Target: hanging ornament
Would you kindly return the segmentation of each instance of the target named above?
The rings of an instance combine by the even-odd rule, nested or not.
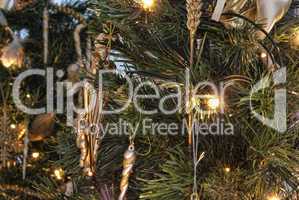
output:
[[[135,163],[136,159],[136,155],[135,148],[133,143],[131,143],[127,151],[125,152],[124,157],[123,166],[122,177],[120,186],[120,190],[121,192],[118,198],[118,200],[124,200],[125,198],[126,193],[128,189],[129,183],[129,178],[133,170],[133,167]]]
[[[67,77],[68,81],[73,82],[71,83],[75,83],[79,81],[80,79],[79,70],[80,72],[80,66],[77,64],[72,64],[68,66],[67,69]]]
[[[2,63],[6,68],[11,68],[9,67],[15,66],[19,68],[22,67],[24,59],[24,49],[19,39],[15,37],[11,43],[7,46],[2,49],[2,54],[0,59]]]
[[[233,12],[244,16],[256,22],[256,23],[263,24],[262,27],[268,34],[277,22],[282,19],[289,9],[291,4],[292,0],[255,0],[255,5],[249,9],[243,11],[244,8],[248,0],[238,0],[228,1],[224,7],[226,0],[218,0],[216,7],[213,14],[212,19],[216,21],[221,21],[228,27],[237,27],[243,24],[241,21],[234,17],[228,19],[224,17],[220,17],[223,12]],[[259,39],[265,39],[265,34],[259,31],[257,35]]]
[[[14,1],[16,0],[0,0],[0,9],[7,10],[7,11],[11,10],[14,6]]]
[[[100,122],[102,117],[101,113],[100,104],[101,93],[99,92],[95,95],[91,95],[93,92],[88,89],[88,87],[84,87],[84,102],[86,113],[80,115],[78,122],[77,129],[77,147],[81,149],[80,165],[83,169],[84,173],[90,176],[94,176],[96,171],[96,165],[98,149],[99,149],[102,136],[100,136],[100,131],[97,125],[101,123]],[[95,108],[91,110],[87,107],[93,102],[95,102]]]
[[[41,141],[53,134],[54,130],[55,120],[55,114],[53,113],[49,113],[47,114],[42,114],[37,116],[33,121],[30,127],[29,128],[29,140],[34,142],[37,141]]]
[[[288,11],[292,2],[292,0],[270,0],[272,1],[266,0],[256,0],[257,6],[257,11],[256,15],[257,19],[257,23],[262,23],[263,25],[262,26],[264,30],[268,33],[270,32],[276,23],[284,17],[284,16]],[[258,36],[261,40],[265,38],[265,34],[261,33],[263,32],[258,32]]]
[[[64,195],[67,197],[71,197],[74,193],[74,184],[72,180],[69,180],[65,185],[64,191]]]

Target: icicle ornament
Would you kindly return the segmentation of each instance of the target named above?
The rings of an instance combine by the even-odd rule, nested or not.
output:
[[[121,192],[119,196],[118,200],[124,200],[125,198],[126,193],[128,189],[129,182],[129,178],[132,172],[136,159],[136,155],[135,148],[133,144],[131,144],[126,152],[125,151],[123,165],[122,177],[120,187]]]

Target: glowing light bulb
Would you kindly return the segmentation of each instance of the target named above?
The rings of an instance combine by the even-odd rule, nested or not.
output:
[[[31,98],[31,95],[30,94],[26,94],[26,98]]]
[[[142,0],[142,4],[144,9],[149,10],[154,6],[154,0]]]
[[[215,97],[210,97],[212,98],[208,99],[207,104],[209,107],[209,108],[214,110],[218,108],[220,106],[220,102],[219,98]]]
[[[38,152],[33,152],[32,154],[32,158],[36,159],[40,157],[40,153]]]
[[[88,171],[87,175],[90,177],[94,176],[93,175],[93,172],[92,171]]]
[[[55,169],[54,172],[54,174],[57,180],[62,180],[64,175],[64,171],[60,168],[59,169]]]
[[[267,56],[267,54],[263,52],[262,54],[261,52],[261,58],[266,58]]]
[[[278,195],[274,194],[275,195],[270,195],[267,200],[281,200],[281,199]]]
[[[10,127],[12,129],[16,129],[16,125],[15,124],[11,124]]]
[[[224,170],[227,174],[228,173],[231,171],[231,168],[227,167],[225,167]]]

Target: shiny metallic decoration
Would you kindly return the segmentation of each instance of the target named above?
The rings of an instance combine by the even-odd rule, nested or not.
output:
[[[223,0],[217,0],[217,4],[212,17],[213,20],[223,22],[226,27],[239,27],[243,25],[243,20],[237,19],[236,17],[232,17],[228,18],[224,16],[220,17],[222,13],[227,12],[233,12],[242,15],[259,24],[263,24],[263,28],[268,34],[272,30],[274,26],[278,21],[282,19],[289,9],[292,1],[290,0],[255,0],[254,5],[250,8],[246,10],[245,6],[248,2],[249,4],[249,0],[233,0],[229,1]],[[259,31],[257,35],[259,39],[264,39],[266,35]]]
[[[102,119],[102,93],[93,89],[90,85],[87,80],[84,81],[84,88],[80,92],[79,98],[79,102],[83,105],[84,109],[83,113],[79,114],[78,118],[77,129],[77,147],[81,150],[80,163],[80,167],[82,167],[85,174],[89,176],[94,176],[96,172],[97,155],[100,147],[100,143],[102,138],[100,134],[100,130],[98,127]],[[83,59],[80,34],[82,30],[86,28],[85,22],[77,26],[74,32],[75,49],[77,56],[77,62],[69,66],[68,71],[68,79],[73,82],[77,82],[79,78],[77,74],[82,69],[87,71],[95,75],[96,73],[96,65],[91,65],[91,61],[93,57],[91,49],[91,42],[89,36],[87,39],[87,48],[85,57]]]
[[[270,0],[272,1],[266,0],[256,0],[257,8],[256,19],[258,23],[262,23],[263,25],[263,29],[267,32],[269,33],[277,22],[283,18],[284,16],[288,11],[290,7],[292,0]],[[261,40],[265,38],[265,36],[262,32],[258,32],[258,36]]]
[[[14,4],[14,0],[0,0],[0,9],[7,10],[7,11],[11,10],[14,6],[15,2]]]
[[[25,54],[24,49],[19,39],[15,37],[12,42],[2,49],[2,54],[0,59],[4,67],[9,68],[13,66],[20,67],[22,67],[24,59]]]
[[[190,37],[192,38],[194,37],[200,23],[200,18],[202,14],[201,7],[202,9],[203,3],[201,0],[187,0],[186,6],[187,10],[187,26],[190,33]]]
[[[39,115],[34,119],[29,127],[29,140],[34,142],[39,141],[41,141],[48,137],[54,133],[55,119],[55,113],[47,113],[45,114],[41,114]]]
[[[79,149],[80,147],[81,152],[80,161],[80,165],[83,169],[84,173],[89,176],[94,176],[96,171],[96,166],[98,150],[99,150],[100,144],[102,138],[100,134],[100,130],[98,127],[102,118],[100,105],[101,101],[101,92],[96,93],[96,92],[92,90],[86,85],[83,91],[84,96],[84,100],[85,113],[81,114],[79,117],[77,128],[77,145]],[[88,107],[94,104],[94,106],[92,109]]]
[[[129,182],[129,178],[133,170],[133,167],[135,163],[136,159],[136,154],[134,144],[131,144],[126,152],[125,151],[123,165],[122,177],[120,187],[121,192],[118,198],[118,200],[124,200],[128,189]]]

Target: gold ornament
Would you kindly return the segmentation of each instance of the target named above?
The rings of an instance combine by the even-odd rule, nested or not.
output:
[[[24,57],[24,49],[19,40],[20,39],[14,38],[12,42],[7,46],[3,48],[1,57],[0,59],[4,67],[5,66],[7,68],[14,66],[21,67],[23,63]]]
[[[186,3],[187,9],[187,26],[190,33],[191,38],[194,38],[195,35],[197,30],[200,23],[200,18],[202,14],[201,9],[203,5],[202,1],[200,0],[187,0],[187,5]]]
[[[290,38],[290,46],[295,49],[298,49],[299,47],[299,30],[295,30],[295,31]]]
[[[101,137],[100,136],[100,131],[97,124],[99,124],[101,119],[100,104],[100,92],[95,95],[91,95],[92,91],[85,87],[83,93],[84,91],[84,103],[86,111],[86,114],[81,114],[78,121],[77,136],[77,147],[81,149],[80,165],[83,169],[84,173],[90,176],[94,176],[96,171],[97,152],[100,146]],[[88,107],[91,102],[95,102],[95,107],[91,111]]]
[[[126,152],[125,151],[123,165],[122,177],[120,187],[121,192],[118,198],[118,200],[124,200],[125,198],[126,193],[128,189],[129,182],[129,178],[131,174],[136,160],[136,156],[135,149],[133,144],[131,144]]]
[[[50,113],[46,114],[42,114],[37,116],[33,121],[30,127],[29,128],[29,140],[34,142],[37,141],[41,141],[47,137],[53,134],[54,130],[55,120],[55,114],[53,113]]]

